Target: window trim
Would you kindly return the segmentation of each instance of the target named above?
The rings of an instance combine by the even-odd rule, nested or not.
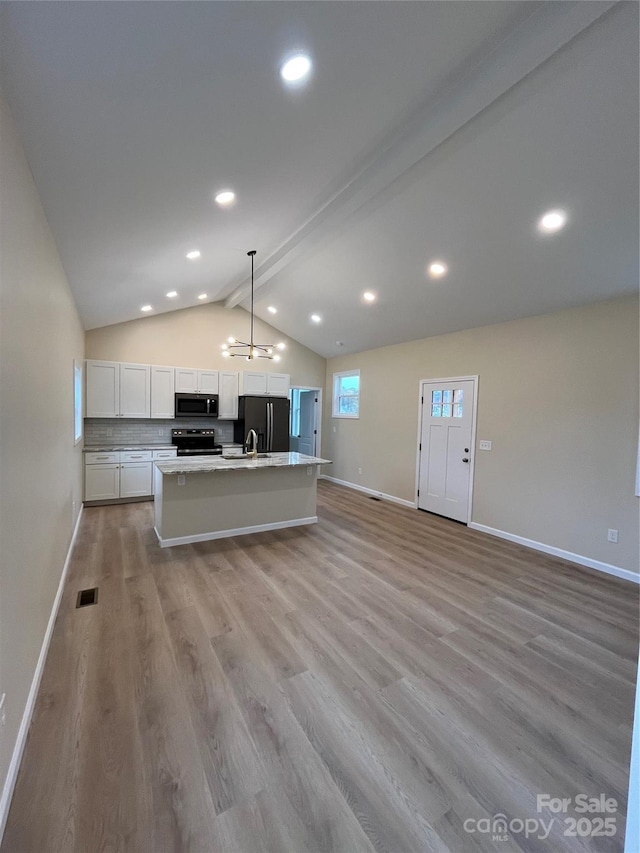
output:
[[[332,400],[332,417],[342,419],[359,419],[361,390],[360,385],[360,369],[354,369],[345,371],[339,372],[333,374]],[[339,413],[339,403],[338,386],[341,379],[345,377],[353,377],[358,376],[358,392],[357,396],[358,402],[358,414]]]

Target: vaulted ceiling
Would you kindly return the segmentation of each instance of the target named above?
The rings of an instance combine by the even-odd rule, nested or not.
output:
[[[248,249],[256,249],[256,314],[322,355],[329,356],[545,312],[632,292],[638,287],[638,5],[632,2],[392,2],[112,2],[1,3],[2,86],[18,125],[37,186],[84,323],[89,329],[136,318],[146,302],[158,313],[199,304],[198,296],[248,308]],[[307,84],[288,89],[278,76],[282,59],[299,49],[314,60]],[[545,210],[566,210],[567,226],[556,234],[541,234],[535,225]],[[237,201],[225,210],[214,204],[214,193],[231,186]],[[438,258],[449,270],[440,280],[428,277],[426,266]],[[377,295],[371,304],[362,303],[365,289]],[[202,252],[197,262],[184,257],[193,248]]]

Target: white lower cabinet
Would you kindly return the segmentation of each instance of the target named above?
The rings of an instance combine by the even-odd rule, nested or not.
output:
[[[152,457],[154,461],[157,461],[169,459],[176,458],[177,454],[177,448],[169,449],[155,450]]]
[[[90,501],[116,499],[120,497],[120,468],[119,464],[98,464],[85,464],[85,501]]]
[[[122,498],[141,497],[153,494],[152,477],[153,462],[139,462],[135,463],[125,463],[120,466],[120,492],[119,496]]]
[[[153,496],[153,469],[154,461],[175,458],[176,448],[166,448],[161,450],[144,450],[113,452],[89,452],[85,454],[85,501],[101,501]]]

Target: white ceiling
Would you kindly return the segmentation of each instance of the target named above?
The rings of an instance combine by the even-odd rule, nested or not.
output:
[[[638,7],[636,3],[394,2],[1,3],[2,86],[21,132],[27,156],[85,326],[91,328],[140,317],[140,305],[151,302],[156,313],[198,304],[197,294],[247,307],[248,249],[257,249],[256,314],[326,357],[558,309],[638,289]],[[296,47],[311,52],[315,72],[309,84],[295,91],[284,89],[277,74],[281,58]],[[568,210],[569,226],[558,235],[541,237],[534,228],[537,217],[552,206]],[[425,264],[436,256],[448,262],[450,275],[436,283],[424,275]],[[212,202],[214,191],[229,185],[238,193],[234,207],[223,211]],[[365,288],[377,291],[378,302],[365,307],[359,298]],[[197,263],[183,257],[193,247],[203,254]],[[324,319],[317,327],[308,320],[313,311]],[[275,318],[265,310],[270,303],[279,307]],[[180,292],[176,301],[164,297],[173,288]]]

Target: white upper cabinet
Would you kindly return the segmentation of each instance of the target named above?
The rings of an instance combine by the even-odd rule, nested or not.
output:
[[[173,367],[155,366],[151,366],[151,418],[173,419],[175,412],[175,371]]]
[[[243,395],[266,395],[267,391],[267,384],[266,373],[251,371],[244,371],[240,373],[239,393]]]
[[[197,389],[197,375],[198,371],[195,369],[175,368],[175,393],[196,393]]]
[[[85,416],[89,418],[114,418],[120,416],[119,397],[120,380],[119,375],[119,363],[93,360],[86,360],[86,392],[85,396],[86,402]]]
[[[181,368],[175,368],[175,393],[201,393],[218,394],[219,382],[218,371],[204,370]]]
[[[151,405],[151,374],[149,365],[132,364],[120,363],[120,388],[119,392],[120,404],[120,417],[127,418],[149,418]]]
[[[257,371],[243,371],[240,375],[240,389],[239,393],[243,395],[253,395],[288,396],[290,381],[290,375],[286,374],[255,372]]]
[[[273,396],[280,396],[287,397],[290,389],[290,375],[285,374],[267,373],[267,394]]]
[[[234,420],[238,418],[238,405],[239,375],[237,372],[229,371],[219,371],[219,419],[223,419]]]
[[[85,416],[89,418],[113,418],[117,417],[150,418],[150,365],[129,364],[92,360],[86,360],[86,409]]]
[[[197,373],[198,393],[219,394],[219,375],[218,371],[202,370],[198,370]]]

